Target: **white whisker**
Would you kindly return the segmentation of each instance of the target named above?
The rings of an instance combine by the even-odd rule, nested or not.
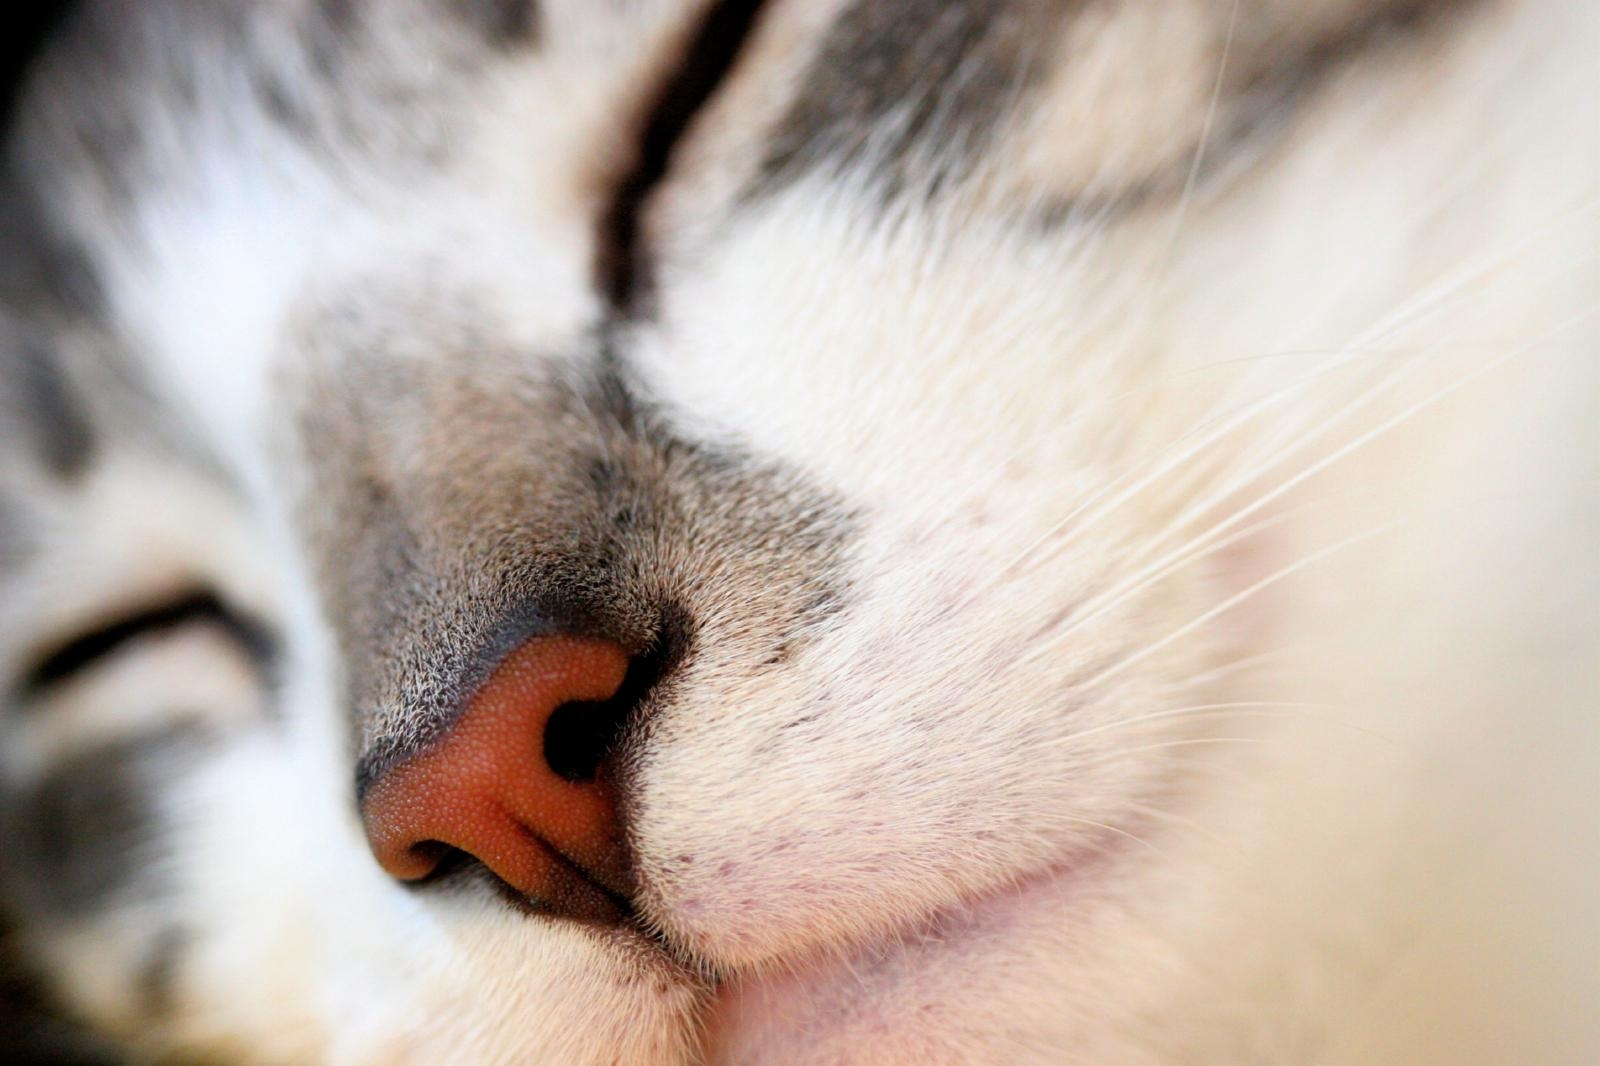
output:
[[[1389,521],[1334,543],[1308,555],[1294,563],[1281,568],[1207,610],[1189,622],[1084,682],[1084,687],[1090,688],[1100,684],[1191,632],[1221,614],[1247,600],[1264,589],[1338,552],[1372,539],[1399,526],[1399,521]]]
[[[1403,300],[1347,344],[1334,350],[1340,355],[1311,374],[1269,392],[1219,422],[1203,423],[1178,439],[1182,446],[1157,457],[1141,475],[1125,474],[1083,500],[998,570],[998,580],[1007,577],[1075,523],[1080,536],[1138,494],[1248,423],[1252,418],[1306,391],[1312,384],[1341,369],[1389,336],[1415,323],[1468,285],[1578,217],[1600,207],[1600,199],[1563,212],[1526,235],[1468,261]],[[1350,401],[1336,415],[1322,423],[1313,437],[1299,439],[1301,445],[1318,439],[1396,384],[1419,361],[1413,356]],[[1285,484],[1280,491],[1257,503],[1263,506],[1327,465],[1326,461]],[[1462,385],[1509,358],[1501,355],[1461,381]],[[1542,342],[1544,338],[1514,353],[1519,355]],[[1571,325],[1570,320],[1555,327],[1554,333]],[[1208,506],[1224,496],[1215,493]],[[1057,551],[1073,540],[1057,543]],[[1399,420],[1416,412],[1407,409]],[[1204,513],[1198,506],[1189,510]]]
[[[1063,815],[1054,815],[1058,819],[1108,832],[1134,842],[1147,849],[1158,856],[1165,855],[1164,851],[1143,837],[1132,832],[1107,823],[1077,816]]]
[[[1170,260],[1179,238],[1193,199],[1219,109],[1226,74],[1234,45],[1241,0],[1234,0],[1231,6],[1223,42],[1204,117],[1167,239],[1161,262]]]
[[[1080,741],[1087,737],[1113,732],[1151,722],[1162,722],[1177,718],[1220,717],[1278,716],[1295,709],[1330,708],[1326,705],[1288,701],[1240,701],[1206,704],[1199,704],[1153,712],[1125,719],[1100,724],[1058,739],[1055,744],[1068,744]]]

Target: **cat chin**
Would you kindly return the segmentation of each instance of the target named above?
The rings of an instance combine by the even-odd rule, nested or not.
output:
[[[668,953],[681,953],[686,965],[721,975],[720,996],[737,998],[741,989],[765,984],[775,976],[809,972],[828,973],[845,964],[852,980],[860,978],[859,966],[912,950],[924,943],[955,945],[969,940],[978,943],[1006,938],[1016,916],[1031,913],[1040,907],[1071,903],[1107,882],[1129,850],[1151,847],[1135,834],[1108,830],[1101,839],[1077,847],[1061,859],[1002,878],[996,887],[979,889],[924,910],[909,912],[889,925],[863,921],[859,933],[809,939],[791,950],[779,950],[756,961],[730,964],[716,957],[717,931],[714,927],[699,929],[693,938],[675,938],[671,916],[653,923],[663,929]],[[710,944],[713,950],[698,952],[694,946]]]
[[[1060,1010],[1093,947],[1096,928],[1116,922],[1117,907],[1105,891],[1132,850],[1122,841],[1021,878],[1007,887],[943,908],[929,917],[859,946],[769,968],[757,975],[724,983],[716,993],[706,1029],[714,1038],[710,1063],[783,1063],[787,1066],[826,1062],[985,1061],[994,1054],[993,1034],[1010,1032],[1017,1062],[1031,1062],[1026,1049],[1059,1049],[1063,1033],[1094,1029]],[[1017,973],[1029,974],[1020,995]]]

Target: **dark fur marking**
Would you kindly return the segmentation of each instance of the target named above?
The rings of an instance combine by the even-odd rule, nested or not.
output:
[[[127,1060],[81,1028],[66,1019],[38,983],[19,970],[14,974],[0,974],[0,1061],[11,1066],[125,1066]]]
[[[1345,26],[1339,27],[1285,55],[1276,56],[1249,72],[1233,90],[1238,101],[1231,131],[1224,139],[1244,140],[1264,129],[1278,127],[1346,65],[1397,39],[1442,27],[1443,19],[1483,5],[1481,0],[1387,0]]]
[[[801,715],[790,720],[779,726],[779,730],[785,731],[797,728],[816,720],[820,717],[822,712],[815,711],[810,713]]]
[[[538,42],[540,34],[539,12],[535,0],[468,0],[459,5],[462,16],[471,20],[487,42],[498,47],[509,49],[531,46]]]
[[[795,644],[792,640],[784,639],[775,644],[765,659],[763,659],[761,665],[768,668],[785,665],[793,659],[797,649]]]
[[[90,463],[96,450],[96,437],[88,417],[46,339],[33,331],[7,330],[0,332],[0,411],[0,427],[32,442],[36,459],[53,475],[66,481],[77,477]]]
[[[340,76],[340,61],[345,50],[359,31],[361,16],[352,0],[325,0],[315,11],[304,35],[306,41],[307,55],[318,74],[330,83],[336,83]]]
[[[76,4],[68,2],[43,3],[30,2],[4,5],[0,12],[0,127],[9,127],[20,87],[39,48],[53,34]]]
[[[1204,145],[1190,142],[1174,153],[1170,163],[1150,175],[1119,189],[1081,195],[1044,205],[1033,212],[1033,221],[1044,231],[1066,224],[1101,222],[1181,195],[1192,181],[1199,186],[1212,176],[1230,171],[1230,164],[1240,153],[1255,150],[1274,135],[1292,127],[1296,115],[1349,64],[1396,40],[1440,30],[1453,18],[1485,5],[1484,0],[1388,0],[1350,23],[1276,56],[1271,56],[1224,83],[1217,120]]]
[[[105,306],[104,287],[85,250],[49,222],[37,189],[19,174],[8,158],[0,167],[0,302],[17,314],[45,320],[67,320],[102,316]]]
[[[176,984],[189,942],[189,935],[180,925],[172,924],[161,930],[151,943],[137,980],[142,1011],[149,1019],[169,1017],[174,1005]]]
[[[0,576],[18,565],[37,548],[37,541],[31,530],[23,508],[18,502],[0,494]]]
[[[779,188],[817,167],[839,173],[864,164],[891,194],[912,188],[931,194],[947,179],[959,176],[986,147],[1013,105],[1037,77],[1039,52],[1077,0],[910,0],[898,3],[858,0],[835,21],[803,78],[801,89],[767,144],[759,171],[744,196],[747,200]]]
[[[26,92],[20,132],[30,158],[56,158],[75,168],[81,191],[115,212],[144,198],[152,188],[180,194],[195,185],[194,158],[209,148],[200,137],[152,139],[149,130],[219,129],[249,137],[251,109],[312,149],[317,161],[338,179],[375,162],[395,170],[428,170],[448,163],[463,131],[475,124],[484,72],[538,25],[530,8],[525,30],[513,24],[526,5],[518,0],[465,0],[447,3],[392,4],[384,0],[323,0],[310,4],[105,3],[85,5],[48,47]],[[86,84],[81,71],[97,72]]]
[[[9,796],[0,812],[0,833],[10,895],[23,913],[68,917],[94,913],[130,891],[160,891],[160,875],[148,861],[165,830],[156,796],[173,773],[199,756],[211,742],[208,734],[196,724],[181,724],[76,755],[51,770],[41,783],[20,795]]]
[[[666,176],[673,151],[695,116],[727,77],[763,5],[763,0],[718,0],[707,13],[677,72],[661,91],[643,124],[636,163],[618,186],[601,224],[601,238],[597,243],[596,276],[613,306],[625,316],[639,312],[649,301],[653,287],[648,264],[648,251],[642,245],[639,217],[649,193]]]
[[[227,606],[213,592],[197,591],[162,604],[109,621],[40,656],[33,666],[25,672],[21,690],[23,695],[30,696],[69,680],[112,655],[129,642],[146,635],[196,623],[207,623],[223,628],[264,671],[276,658],[277,639],[263,624]]]

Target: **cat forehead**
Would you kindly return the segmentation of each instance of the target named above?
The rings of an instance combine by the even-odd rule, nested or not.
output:
[[[340,284],[341,251],[362,250],[348,269],[426,271],[425,259],[523,294],[517,310],[594,308],[585,292],[606,285],[606,198],[636,164],[630,136],[672,123],[674,62],[714,66],[720,38],[746,32],[749,51],[673,149],[673,173],[647,231],[673,231],[686,246],[731,223],[739,209],[812,178],[810,198],[868,223],[914,213],[960,189],[974,218],[988,214],[1017,227],[1182,185],[1203,126],[1240,134],[1413,11],[1448,5],[1330,0],[1289,19],[1273,5],[1182,4],[1156,14],[1137,4],[1081,5],[1026,0],[933,4],[899,17],[870,2],[774,6],[756,18],[718,17],[694,35],[697,6],[656,2],[618,11],[570,4],[364,5],[308,3],[189,11],[169,4],[90,10],[44,70],[22,130],[20,157],[38,160],[56,226],[92,232],[115,311],[155,357],[201,345],[180,332],[188,324],[228,354],[179,361],[214,399],[226,383],[196,368],[243,365],[306,284]],[[109,68],[106,93],[72,75],[89,61]],[[1162,92],[1129,83],[1126,69],[1162,70]],[[1211,77],[1222,47],[1231,54],[1221,82]]]
[[[619,419],[592,402],[614,367],[674,436],[793,466],[824,493],[883,510],[922,505],[883,457],[910,453],[972,486],[1030,449],[1039,461],[1084,389],[1037,389],[1038,372],[1106,322],[1105,269],[1080,270],[1078,249],[1123,212],[1163,214],[1193,178],[1196,138],[1216,127],[1208,167],[1245,148],[1260,111],[1294,100],[1413,11],[1410,3],[1329,3],[1291,19],[1276,6],[1193,3],[1166,10],[999,0],[933,6],[900,20],[870,2],[775,6],[740,26],[665,2],[606,13],[587,5],[479,5],[448,14],[429,5],[308,4],[183,12],[166,4],[91,9],[41,73],[14,158],[32,229],[52,236],[44,285],[78,296],[70,315],[27,316],[9,386],[40,457],[66,463],[109,409],[148,428],[119,438],[185,436],[184,463],[263,492],[285,450],[348,477],[357,457],[428,444],[437,477],[465,484],[478,463],[444,428],[542,412],[549,430],[523,441],[552,467],[589,465]],[[716,63],[719,33],[748,46],[691,126],[674,129],[675,63]],[[663,124],[674,139],[670,170],[624,243],[609,220],[637,177],[665,164],[627,146]],[[632,320],[614,329],[615,257],[631,259]],[[102,56],[117,92],[82,84],[77,70]],[[1161,67],[1163,93],[1146,93],[1118,71]],[[876,418],[850,382],[872,389],[898,417]],[[103,380],[129,382],[145,402],[114,401]],[[304,451],[305,427],[320,427],[322,447]]]
[[[767,446],[798,459],[776,434],[807,405],[775,403],[756,428],[718,393],[755,383],[809,397],[825,419],[827,358],[853,370],[882,364],[876,385],[925,392],[939,376],[898,374],[911,346],[960,335],[942,367],[1015,364],[1014,391],[1024,389],[1028,357],[985,323],[1029,321],[1039,340],[1091,318],[1104,272],[1073,272],[1075,249],[1120,215],[1174,210],[1184,189],[1247,150],[1270,112],[1276,124],[1342,67],[1445,4],[1340,0],[1311,4],[1082,5],[1026,0],[931,4],[892,18],[883,4],[838,0],[821,5],[778,4],[699,22],[698,5],[356,4],[90,6],[40,70],[11,157],[20,246],[36,249],[11,306],[29,305],[52,286],[75,304],[69,316],[27,313],[13,333],[12,408],[50,417],[13,416],[46,461],[65,462],[92,437],[62,403],[92,379],[131,382],[150,402],[129,407],[155,430],[181,425],[245,482],[264,483],[286,410],[339,391],[375,400],[406,379],[448,395],[464,377],[570,392],[602,356],[620,358],[697,433],[768,437]],[[620,257],[628,259],[640,325],[602,338]],[[683,63],[723,77],[686,127],[674,71]],[[639,178],[654,175],[651,206],[620,235],[611,221]],[[785,331],[759,328],[755,308],[787,314]],[[650,155],[652,138],[671,140],[671,168]],[[962,265],[982,259],[997,266],[977,284]],[[1160,69],[1159,91],[1126,72]],[[693,351],[673,343],[672,330],[695,332]],[[71,346],[103,349],[93,358],[64,358]],[[739,39],[745,55],[728,65],[727,41]],[[727,323],[707,338],[707,314]]]

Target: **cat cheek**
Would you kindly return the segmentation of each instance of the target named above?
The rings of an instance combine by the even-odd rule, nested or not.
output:
[[[1280,630],[1287,607],[1281,582],[1273,579],[1289,562],[1286,536],[1265,524],[1224,543],[1209,556],[1202,579],[1209,603],[1233,603],[1217,615],[1213,629],[1212,649],[1220,662],[1230,662],[1272,650],[1273,634]]]

